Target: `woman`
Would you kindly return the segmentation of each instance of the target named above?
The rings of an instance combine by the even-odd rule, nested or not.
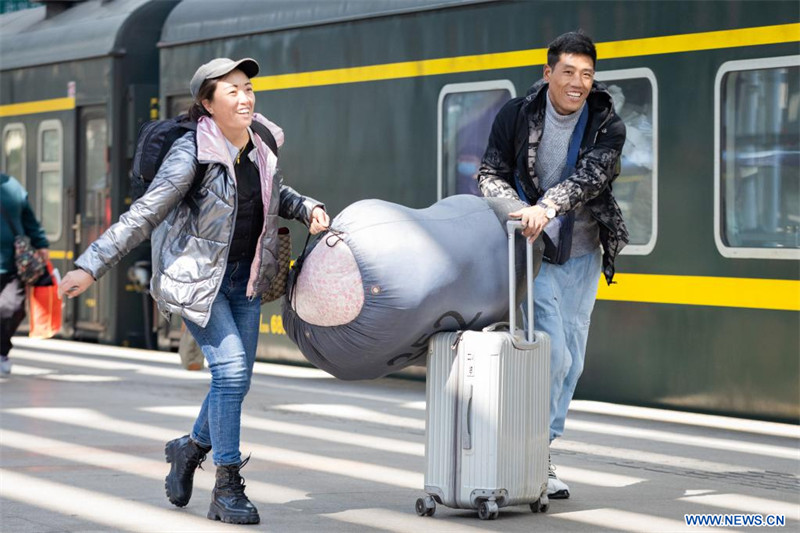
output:
[[[164,453],[171,469],[165,483],[168,499],[179,508],[187,504],[191,496],[194,472],[211,449],[217,472],[208,518],[230,523],[259,523],[258,512],[245,495],[240,470],[244,464],[239,450],[241,405],[250,385],[259,329],[260,295],[266,291],[277,270],[277,217],[301,219],[313,235],[325,229],[330,222],[323,205],[285,186],[276,171],[277,157],[250,127],[254,119],[269,127],[279,146],[283,141],[283,131],[254,111],[255,97],[250,79],[258,73],[258,63],[248,58],[237,61],[219,57],[200,67],[191,79],[190,90],[195,101],[189,115],[198,122],[196,132],[188,132],[173,144],[146,193],[74,262],[78,268],[65,276],[59,289],[72,298],[81,293],[152,232],[153,277],[150,291],[162,312],[180,313],[203,352],[212,375],[211,385],[191,434],[169,442]]]
[[[15,262],[14,240],[17,235],[26,235],[42,260],[47,261],[49,256],[49,244],[44,231],[35,216],[28,201],[28,194],[25,188],[13,177],[0,173],[0,210],[2,217],[0,224],[0,375],[6,376],[11,373],[12,364],[9,358],[9,352],[12,347],[11,338],[25,317],[25,284],[19,279]]]

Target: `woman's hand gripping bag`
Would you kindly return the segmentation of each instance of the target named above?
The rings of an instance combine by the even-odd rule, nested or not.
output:
[[[283,325],[288,335],[312,364],[340,379],[351,380],[379,378],[413,364],[425,364],[429,337],[440,331],[479,330],[492,323],[506,319],[508,310],[508,247],[505,225],[508,213],[524,206],[518,201],[459,195],[442,200],[428,208],[418,210],[379,200],[362,200],[344,209],[332,222],[331,228],[304,251],[301,268],[291,274],[290,289],[283,303]],[[525,255],[518,253],[520,267]]]

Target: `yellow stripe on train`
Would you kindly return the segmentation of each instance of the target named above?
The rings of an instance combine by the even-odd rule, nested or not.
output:
[[[775,310],[800,311],[800,281],[790,280],[660,275],[617,273],[614,279],[616,283],[610,286],[601,278],[598,294],[598,300],[604,300],[703,306],[747,308]]]
[[[75,97],[67,97],[54,99],[34,101],[0,106],[0,117],[5,117],[23,115],[27,115],[39,113],[70,110],[75,109]]]
[[[373,65],[257,77],[252,80],[255,91],[264,91],[417,77],[446,74],[526,67],[542,65],[546,62],[546,48],[525,50]],[[800,41],[800,23],[707,32],[597,43],[598,58],[603,59],[619,58],[782,43]],[[75,98],[55,99],[0,105],[0,117],[5,117],[75,109]]]
[[[254,91],[262,91],[396,79],[446,74],[526,67],[542,65],[546,62],[547,48],[525,50],[373,65],[258,77],[253,79]],[[598,59],[608,59],[771,44],[800,41],[800,23],[708,32],[597,43]]]

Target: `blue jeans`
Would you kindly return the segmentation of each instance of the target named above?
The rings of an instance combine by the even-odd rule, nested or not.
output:
[[[246,289],[250,272],[250,261],[228,263],[219,292],[212,306],[210,318],[205,329],[187,320],[186,325],[202,350],[207,361],[212,376],[210,388],[194,426],[191,436],[199,445],[213,448],[213,460],[215,465],[237,465],[242,461],[239,448],[240,434],[241,404],[250,387],[259,331],[260,309],[260,299],[247,300]]]
[[[602,264],[602,255],[599,249],[588,254],[568,260],[564,265],[556,265],[543,262],[539,273],[534,282],[534,327],[549,334],[551,338],[550,392],[550,442],[563,434],[567,411],[583,368],[591,314],[595,303]]]

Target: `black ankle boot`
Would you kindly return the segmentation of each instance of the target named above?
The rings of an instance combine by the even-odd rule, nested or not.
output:
[[[202,447],[192,440],[188,434],[180,438],[168,442],[165,448],[166,461],[171,464],[170,471],[165,481],[166,494],[170,502],[179,507],[186,506],[191,498],[195,471],[205,459],[211,448]]]
[[[242,524],[258,524],[260,520],[259,514],[257,510],[244,493],[245,486],[244,481],[240,474],[240,469],[248,462],[249,457],[238,465],[225,465],[217,467],[216,476],[216,483],[212,493],[212,500],[207,517],[211,520],[220,520],[225,523]]]

